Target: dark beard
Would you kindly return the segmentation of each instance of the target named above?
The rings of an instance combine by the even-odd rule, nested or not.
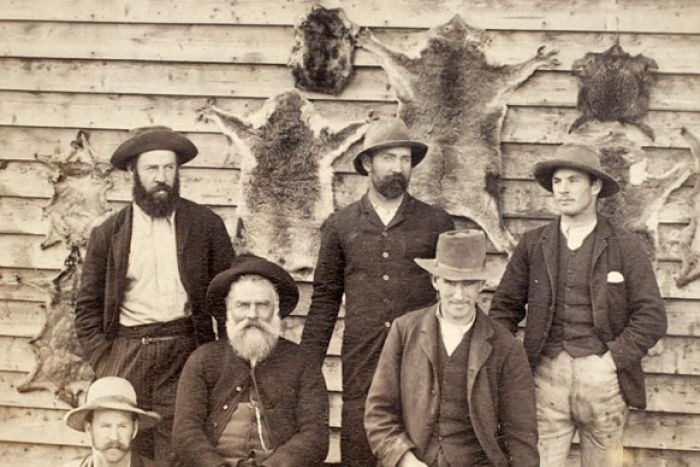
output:
[[[163,183],[159,183],[150,191],[145,188],[136,170],[133,170],[133,183],[132,194],[134,202],[149,216],[155,218],[161,218],[170,216],[174,210],[176,201],[179,197],[179,172],[176,174],[173,187]],[[156,192],[160,192],[161,190],[165,193],[165,197],[156,196]]]
[[[408,184],[408,180],[401,174],[396,174],[377,181],[373,181],[376,190],[387,199],[394,199],[402,195],[406,191]]]

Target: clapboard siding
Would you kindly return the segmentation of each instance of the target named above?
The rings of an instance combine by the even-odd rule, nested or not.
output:
[[[42,210],[51,200],[50,169],[34,157],[68,152],[79,130],[87,130],[97,160],[106,161],[131,127],[161,122],[187,134],[201,150],[199,156],[182,169],[182,195],[212,207],[224,220],[230,235],[236,231],[240,156],[214,124],[198,119],[198,110],[213,96],[218,106],[240,116],[257,111],[266,99],[294,86],[286,65],[293,38],[293,24],[312,7],[314,1],[216,0],[189,2],[60,0],[34,2],[30,9],[20,0],[0,0],[0,142],[0,342],[0,465],[43,465],[48,457],[59,463],[86,451],[86,438],[65,429],[60,420],[67,407],[46,390],[20,394],[16,390],[34,361],[28,341],[43,326],[48,284],[62,266],[67,250],[61,244],[43,251],[39,246],[50,225]],[[384,0],[343,2],[323,1],[326,7],[342,5],[351,21],[371,28],[380,41],[410,54],[425,42],[429,29],[459,13],[471,24],[489,30],[492,39],[485,52],[493,63],[513,64],[530,58],[541,44],[558,51],[559,65],[540,69],[510,97],[502,134],[503,217],[506,227],[517,236],[552,217],[551,198],[532,180],[532,164],[551,155],[579,114],[575,107],[578,82],[571,73],[572,63],[589,52],[602,52],[618,40],[627,52],[653,57],[659,65],[645,122],[655,131],[656,139],[651,141],[633,127],[617,125],[642,145],[649,159],[648,173],[659,174],[681,161],[692,160],[679,128],[685,127],[700,135],[700,4],[691,0],[584,0],[562,8],[560,0],[495,0],[468,2],[461,0]],[[680,235],[693,215],[688,199],[696,179],[692,177],[671,195],[660,214],[657,277],[668,310],[668,334],[643,362],[647,377],[648,412],[633,411],[625,437],[627,466],[682,466],[700,464],[700,280],[678,289],[674,281],[680,269]],[[335,129],[373,115],[395,115],[394,92],[374,56],[358,48],[354,57],[355,75],[339,96],[304,93]],[[323,371],[330,391],[332,438],[328,460],[338,462],[341,400],[340,349],[344,324],[342,308]],[[356,146],[334,163],[335,206],[343,207],[364,193],[366,180],[356,175],[350,163]],[[301,302],[285,322],[284,335],[298,342],[310,301],[311,283],[300,283]],[[131,199],[129,175],[115,170],[107,197],[115,212]],[[481,302],[486,307],[507,259],[490,247],[488,266],[492,278]],[[581,128],[588,138],[603,136],[614,126]],[[458,225],[473,226],[471,222],[458,218]],[[578,459],[575,447],[569,466]]]
[[[457,0],[430,1],[410,0],[371,2],[347,2],[334,0],[322,2],[325,7],[342,6],[350,18],[358,24],[375,27],[430,27],[445,22],[456,13],[470,19],[476,24],[486,29],[607,31],[666,32],[696,33],[700,29],[696,21],[700,8],[689,0],[672,0],[661,3],[657,0],[590,0],[563,8],[559,0],[493,0],[476,4]],[[281,3],[271,0],[240,0],[232,4],[227,0],[206,0],[195,2],[172,2],[168,0],[152,0],[148,2],[122,1],[101,2],[98,9],[90,0],[60,0],[38,4],[30,9],[20,0],[7,0],[1,5],[0,17],[16,20],[81,21],[89,22],[241,24],[287,25],[295,23],[315,2],[311,0],[299,0]]]

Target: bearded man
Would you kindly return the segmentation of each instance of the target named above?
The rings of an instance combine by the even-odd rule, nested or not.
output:
[[[424,143],[411,139],[404,122],[397,118],[389,118],[373,122],[366,132],[363,149],[354,159],[355,171],[370,178],[368,191],[360,200],[329,216],[322,226],[320,249],[315,271],[312,301],[302,336],[302,345],[311,350],[321,363],[326,352],[339,311],[342,298],[345,293],[345,325],[342,350],[343,404],[341,438],[342,465],[375,467],[376,462],[368,443],[363,424],[365,401],[380,354],[393,320],[409,311],[427,306],[435,302],[436,296],[428,273],[413,261],[420,257],[433,257],[439,234],[455,228],[447,212],[415,199],[406,192],[412,169],[424,159],[428,149]]]
[[[178,386],[173,439],[179,462],[188,467],[209,467],[220,466],[313,467],[322,463],[328,451],[328,399],[325,383],[319,366],[298,345],[280,337],[281,320],[293,311],[298,301],[298,288],[287,272],[277,265],[257,256],[245,255],[239,257],[229,269],[216,276],[208,288],[207,296],[209,304],[218,310],[221,302],[225,302],[227,339],[221,339],[198,348],[187,360]]]
[[[160,413],[164,421],[152,431],[141,430],[135,442],[135,450],[144,457],[155,459],[161,465],[171,465],[170,439],[177,382],[186,358],[197,346],[214,339],[212,319],[206,307],[206,288],[213,277],[230,266],[234,254],[228,234],[221,218],[205,207],[179,197],[179,167],[196,156],[197,148],[188,138],[162,126],[136,128],[112,155],[111,162],[114,167],[132,173],[134,201],[93,229],[88,243],[76,308],[75,325],[83,353],[98,377],[117,376],[125,378],[134,385],[141,407]]]

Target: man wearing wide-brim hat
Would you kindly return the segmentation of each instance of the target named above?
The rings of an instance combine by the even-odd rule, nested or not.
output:
[[[234,255],[230,239],[222,219],[208,208],[179,196],[180,167],[197,156],[197,148],[187,137],[164,126],[150,126],[133,129],[126,140],[113,152],[112,166],[131,175],[133,201],[93,229],[88,243],[76,308],[75,326],[84,357],[98,376],[121,376],[132,382],[142,406],[160,413],[164,421],[153,430],[140,430],[133,448],[146,457],[156,459],[162,466],[171,463],[170,435],[178,377],[188,355],[198,346],[214,338],[212,321],[205,304],[206,289],[212,278],[230,265]]]
[[[428,146],[412,138],[404,122],[397,118],[384,118],[371,123],[365,135],[363,148],[352,161],[356,172],[368,177],[368,191],[361,199],[334,213],[325,220],[321,230],[321,244],[315,270],[313,296],[303,333],[302,344],[316,354],[321,364],[329,344],[342,300],[345,294],[345,323],[342,354],[343,408],[341,434],[341,456],[343,465],[351,467],[375,467],[376,461],[369,447],[363,425],[365,400],[378,357],[392,321],[408,311],[423,307],[433,302],[435,298],[428,274],[413,261],[415,257],[430,257],[434,255],[437,238],[440,233],[454,228],[452,221],[445,211],[417,200],[406,192],[413,168],[426,157]]]
[[[583,144],[565,144],[559,147],[553,157],[535,164],[534,175],[538,183],[553,195],[554,204],[559,215],[553,222],[523,234],[511,258],[492,301],[489,316],[515,333],[521,320],[527,315],[524,344],[534,375],[537,391],[540,463],[544,467],[565,465],[572,440],[578,428],[583,467],[623,465],[622,437],[629,407],[645,408],[646,398],[641,359],[666,331],[666,315],[651,263],[637,238],[597,212],[598,198],[612,196],[620,190],[619,184],[602,168],[597,148]]]
[[[197,349],[189,358],[182,373],[178,387],[173,434],[174,445],[181,465],[189,467],[206,467],[217,466],[248,467],[261,466],[310,467],[321,465],[327,454],[329,438],[328,419],[328,397],[321,369],[310,355],[296,344],[280,336],[281,321],[293,311],[298,301],[298,289],[290,275],[278,265],[254,255],[240,255],[229,268],[218,274],[210,284],[207,294],[209,304],[218,310],[223,302],[226,310],[226,335]]]
[[[520,343],[504,329],[492,323],[477,304],[481,287],[488,275],[485,265],[486,253],[486,236],[481,230],[458,230],[440,234],[435,258],[414,260],[430,274],[439,299],[437,304],[407,314],[394,321],[381,354],[367,400],[365,423],[370,445],[384,467],[405,467],[538,466],[534,386],[526,355]]]
[[[93,382],[88,390],[85,404],[68,412],[64,418],[65,423],[74,430],[87,433],[90,437],[91,453],[80,459],[64,464],[64,467],[148,467],[157,465],[152,461],[141,457],[131,449],[133,440],[140,429],[149,429],[157,425],[161,418],[159,414],[139,408],[133,386],[127,380],[117,377],[104,377]]]

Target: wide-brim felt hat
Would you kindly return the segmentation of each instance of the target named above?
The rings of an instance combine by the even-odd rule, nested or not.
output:
[[[435,258],[415,258],[415,262],[421,267],[434,275],[451,281],[482,280],[488,279],[486,267],[486,248],[487,244],[486,237],[483,231],[471,229],[465,229],[445,232],[438,237]]]
[[[293,279],[286,270],[278,265],[261,257],[253,255],[241,255],[235,258],[230,268],[217,274],[211,282],[207,290],[207,300],[210,305],[223,302],[230,291],[231,284],[241,276],[250,274],[261,276],[271,281],[279,297],[279,315],[283,318],[291,313],[297,305],[299,298],[298,288]]]
[[[197,155],[198,151],[193,142],[183,135],[174,131],[170,128],[166,126],[149,126],[136,128],[130,131],[130,136],[115,151],[112,156],[110,161],[113,166],[121,170],[127,170],[128,164],[131,159],[145,152],[156,150],[170,150],[176,153],[179,166],[192,160]]]
[[[87,414],[97,409],[110,410],[115,410],[133,413],[138,416],[140,429],[148,429],[157,425],[162,418],[158,413],[141,409],[137,405],[136,393],[130,382],[123,378],[110,376],[97,379],[88,389],[85,405],[71,410],[64,416],[65,423],[71,428],[78,431],[84,431]]]
[[[362,164],[362,156],[366,154],[371,155],[377,151],[384,149],[395,147],[409,147],[411,150],[411,164],[413,168],[422,161],[427,153],[428,147],[425,143],[411,139],[409,133],[408,129],[403,121],[398,118],[385,118],[373,122],[369,126],[365,134],[363,148],[354,158],[353,163],[356,171],[362,175],[368,175]]]
[[[592,146],[581,144],[573,144],[569,143],[560,145],[552,159],[539,162],[535,165],[534,172],[535,178],[542,187],[551,192],[552,192],[552,177],[555,171],[559,169],[566,168],[581,171],[592,175],[598,178],[602,181],[602,187],[598,198],[603,198],[611,196],[617,193],[620,189],[618,182],[603,170],[600,163],[600,156],[598,151]]]

